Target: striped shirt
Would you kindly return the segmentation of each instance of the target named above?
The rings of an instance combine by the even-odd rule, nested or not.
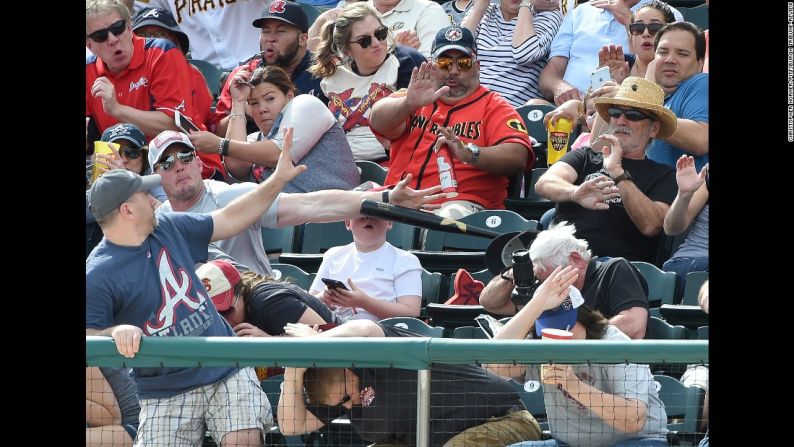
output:
[[[477,44],[481,84],[491,90],[500,93],[514,108],[524,105],[528,99],[543,97],[538,88],[540,74],[547,63],[551,43],[562,22],[562,14],[558,11],[547,11],[536,13],[533,18],[534,34],[515,49],[512,45],[512,36],[517,23],[517,17],[508,21],[503,18],[500,5],[490,4],[478,26]]]

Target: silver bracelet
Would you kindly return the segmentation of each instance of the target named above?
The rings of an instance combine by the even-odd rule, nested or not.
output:
[[[531,15],[535,15],[535,7],[533,2],[526,0],[524,0],[520,3],[519,8],[524,7],[528,8]]]
[[[236,117],[240,117],[244,119],[245,118],[245,114],[241,113],[231,113],[229,116],[230,119],[232,119]]]

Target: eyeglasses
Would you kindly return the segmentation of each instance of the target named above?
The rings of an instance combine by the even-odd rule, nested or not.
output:
[[[474,58],[467,56],[460,57],[456,59],[449,57],[443,56],[436,58],[435,62],[439,69],[445,71],[449,71],[453,63],[456,63],[459,70],[464,71],[470,70],[472,67],[474,62]]]
[[[140,157],[142,152],[142,148],[138,147],[133,147],[127,146],[120,149],[120,155],[123,151],[123,153],[126,158],[132,159],[136,159]]]
[[[138,36],[145,38],[161,38],[170,39],[170,35],[168,31],[162,30],[144,31],[138,30],[133,32]]]
[[[638,110],[632,109],[624,109],[617,107],[609,107],[607,110],[608,115],[614,118],[618,118],[622,115],[625,114],[627,120],[632,121],[640,121],[645,119],[656,120],[656,118],[652,115],[644,113]]]
[[[361,46],[361,48],[365,49],[371,46],[373,36],[381,42],[386,40],[388,33],[388,27],[384,26],[380,26],[372,35],[368,35],[348,43],[356,43]]]
[[[656,35],[661,28],[665,26],[665,24],[659,23],[649,23],[647,24],[643,23],[634,23],[629,25],[629,30],[631,35],[638,36],[644,34],[646,28],[651,36]]]
[[[110,32],[112,32],[115,37],[121,34],[126,30],[127,26],[127,22],[124,18],[113,23],[108,27],[103,29],[97,30],[87,35],[87,37],[98,43],[105,42],[108,38]]]
[[[170,171],[175,166],[177,158],[181,164],[189,164],[194,160],[195,156],[195,151],[181,151],[183,152],[174,153],[170,155],[163,160],[155,164],[155,169],[162,167],[166,171]]]

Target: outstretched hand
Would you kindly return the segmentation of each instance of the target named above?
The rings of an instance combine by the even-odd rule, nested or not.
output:
[[[584,208],[594,210],[605,210],[609,209],[609,205],[604,201],[619,197],[619,191],[612,180],[606,176],[599,176],[584,182],[578,186],[574,193],[573,200]]]
[[[705,181],[705,178],[708,173],[709,166],[707,163],[698,174],[696,170],[693,156],[683,155],[676,161],[676,180],[680,191],[684,193],[696,191]]]
[[[287,184],[298,175],[308,168],[304,165],[295,165],[291,156],[292,139],[294,128],[288,127],[285,132],[283,146],[277,165],[273,174],[270,178],[275,178],[283,184]]]
[[[447,193],[441,193],[442,188],[440,185],[418,190],[414,190],[406,185],[412,180],[412,176],[409,172],[404,179],[397,183],[395,187],[390,193],[390,202],[400,206],[416,209],[429,210],[440,208],[440,204],[431,204],[447,197]]]
[[[406,97],[411,109],[414,110],[434,102],[449,91],[449,87],[445,85],[440,88],[436,89],[437,83],[433,75],[437,68],[434,62],[424,62],[418,67],[413,68],[409,84],[407,88]]]
[[[298,337],[311,337],[319,335],[319,325],[310,326],[303,323],[287,323],[284,327],[285,334],[289,336]]]

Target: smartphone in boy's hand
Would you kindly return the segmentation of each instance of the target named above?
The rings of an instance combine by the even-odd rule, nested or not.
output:
[[[321,278],[321,281],[326,285],[328,289],[340,289],[349,290],[347,286],[342,282],[337,280],[326,278]]]

